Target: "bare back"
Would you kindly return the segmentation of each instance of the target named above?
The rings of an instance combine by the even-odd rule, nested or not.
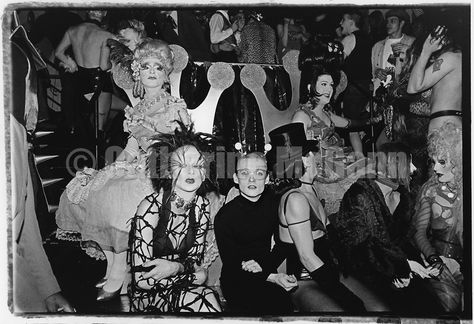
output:
[[[462,109],[461,105],[462,101],[462,53],[447,52],[440,56],[440,61],[437,59],[433,65],[433,69],[435,68],[435,64],[450,64],[455,67],[433,86],[433,90],[431,98],[431,114],[441,111],[450,110],[454,110],[461,111]],[[451,121],[462,128],[461,118],[457,116],[444,116],[435,118],[430,121],[429,130],[430,131],[441,126],[445,121]]]
[[[93,23],[86,22],[71,28],[68,31],[76,63],[80,66],[86,68],[95,68],[100,66],[100,56],[102,45],[110,38],[115,38],[113,34],[102,29]]]

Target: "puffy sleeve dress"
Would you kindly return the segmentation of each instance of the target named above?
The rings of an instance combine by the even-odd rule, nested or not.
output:
[[[148,137],[159,132],[168,133],[172,132],[177,126],[176,120],[181,120],[188,125],[190,121],[184,100],[175,98],[168,94],[164,94],[151,100],[144,99],[134,107],[125,107],[125,114],[124,129],[131,134],[125,150],[134,157],[131,162],[117,161],[99,170],[88,168],[77,172],[75,177],[70,182],[61,196],[59,207],[56,213],[56,221],[58,228],[57,235],[59,239],[77,240],[79,232],[82,242],[93,241],[99,244],[102,250],[108,250],[119,253],[127,250],[130,221],[144,197],[152,193],[153,189],[146,170],[147,147],[151,144]],[[103,259],[103,254],[94,249],[88,249],[91,255]]]

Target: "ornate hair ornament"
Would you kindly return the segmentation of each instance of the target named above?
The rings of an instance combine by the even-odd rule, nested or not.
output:
[[[337,42],[328,42],[327,47],[329,53],[333,53],[338,55],[342,55],[343,53],[343,47],[341,43]]]
[[[235,143],[234,146],[235,149],[243,156],[248,154],[249,153],[248,148],[245,142],[245,139],[244,141]],[[271,150],[272,146],[272,145],[268,143],[264,145],[264,151],[263,155],[265,155]]]
[[[250,15],[250,17],[252,17],[256,20],[260,22],[263,18],[263,17],[262,13],[258,12],[251,12]]]
[[[153,58],[159,60],[163,67],[167,75],[169,75],[173,69],[174,54],[168,44],[163,41],[155,39],[146,38],[138,45],[134,53],[134,58],[132,63],[131,68],[133,72],[132,76],[135,81],[139,81],[140,69],[141,65],[144,60],[149,58]]]

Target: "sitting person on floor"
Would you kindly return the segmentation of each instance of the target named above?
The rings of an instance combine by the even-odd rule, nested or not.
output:
[[[269,133],[273,149],[268,154],[270,163],[277,179],[292,177],[299,178],[277,187],[277,191],[283,194],[280,201],[278,213],[279,221],[278,229],[279,235],[278,248],[287,259],[287,273],[294,275],[299,279],[303,267],[310,272],[311,277],[323,292],[332,298],[345,310],[352,313],[360,313],[366,311],[363,302],[339,281],[339,274],[330,255],[330,247],[326,233],[328,222],[326,214],[314,188],[313,183],[318,172],[315,156],[319,150],[317,140],[306,140],[304,128],[301,123],[292,123],[279,127]],[[301,152],[293,155],[294,149],[303,147]],[[279,168],[279,163],[287,163],[283,168]],[[293,170],[295,174],[286,173]],[[288,156],[293,157],[289,162]]]
[[[416,246],[422,254],[426,265],[439,270],[439,274],[428,280],[445,311],[450,312],[461,311],[463,288],[463,204],[462,193],[463,189],[462,168],[462,130],[450,122],[443,125],[430,134],[428,148],[430,155],[435,162],[434,167],[435,174],[424,184],[417,202],[416,211],[413,222],[415,228],[414,239]]]
[[[215,150],[215,141],[208,134],[194,133],[193,128],[180,123],[180,129],[176,129],[173,135],[162,133],[153,137],[152,152],[148,160],[148,166],[154,191],[141,201],[132,220],[129,240],[132,281],[129,288],[130,306],[132,312],[170,313],[185,312],[218,312],[222,310],[215,292],[204,284],[207,278],[207,270],[204,266],[206,238],[210,224],[212,207],[210,202],[205,196],[209,188],[208,183],[215,173],[215,169],[206,158],[206,154]]]
[[[433,295],[424,288],[423,283],[418,278],[426,279],[436,274],[434,269],[424,267],[418,253],[408,242],[407,237],[412,207],[408,194],[407,186],[412,168],[411,159],[406,146],[400,143],[387,143],[382,145],[377,157],[377,173],[371,177],[361,178],[354,183],[344,195],[339,212],[329,217],[334,229],[332,237],[332,245],[336,248],[340,264],[344,272],[352,275],[362,282],[376,291],[389,302],[392,309],[398,314],[434,314],[440,308]]]
[[[241,156],[237,162],[237,170],[233,177],[235,183],[239,185],[240,194],[221,208],[215,218],[214,225],[215,234],[220,255],[223,263],[220,281],[222,290],[230,311],[242,313],[261,314],[287,314],[293,312],[293,306],[288,291],[297,286],[296,277],[277,272],[275,262],[271,253],[271,240],[277,225],[277,206],[274,202],[274,196],[265,186],[269,180],[267,172],[267,163],[263,154],[256,152]]]

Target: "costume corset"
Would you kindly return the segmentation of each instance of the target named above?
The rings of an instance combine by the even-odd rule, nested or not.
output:
[[[339,137],[335,131],[335,126],[332,120],[329,126],[327,125],[313,112],[308,104],[300,106],[300,110],[307,114],[311,120],[311,124],[307,128],[307,139],[311,139],[319,137],[319,140],[325,144],[327,144],[323,146],[342,146],[342,141]],[[312,137],[313,138],[308,138],[308,135]]]

